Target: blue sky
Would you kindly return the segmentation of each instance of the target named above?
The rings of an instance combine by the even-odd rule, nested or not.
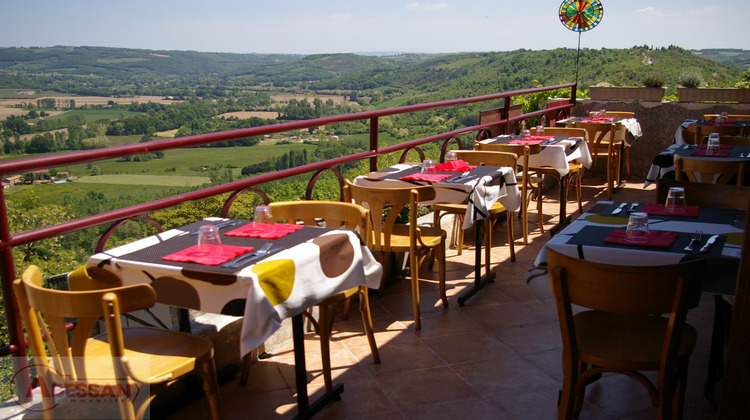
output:
[[[58,45],[136,48],[155,50],[190,50],[211,52],[304,54],[354,52],[420,52],[431,53],[481,51],[538,50],[560,48],[577,48],[578,34],[565,28],[558,20],[558,10],[562,0],[441,0],[430,1],[364,0],[133,0],[123,1],[93,0],[0,0],[0,47],[41,47]],[[605,15],[599,26],[581,35],[581,46],[585,48],[628,48],[636,45],[663,46],[676,45],[687,49],[724,48],[750,49],[750,0],[727,0],[713,3],[702,0],[602,0]]]

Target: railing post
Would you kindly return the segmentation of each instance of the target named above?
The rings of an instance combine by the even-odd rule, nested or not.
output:
[[[379,127],[379,119],[376,115],[370,119],[370,147],[369,147],[371,151],[377,151],[379,147],[378,143],[379,143],[378,135]],[[370,158],[370,171],[372,172],[377,170],[378,162],[377,154]]]
[[[31,389],[31,385],[26,354],[26,344],[19,315],[20,313],[12,286],[15,279],[15,269],[12,248],[7,246],[0,249],[0,280],[2,287],[5,315],[11,347],[15,349],[15,354],[11,357],[15,381],[16,395],[20,402],[27,402],[30,395],[26,391]],[[10,238],[9,222],[4,191],[0,187],[0,240],[5,242]],[[16,374],[20,372],[24,374]]]

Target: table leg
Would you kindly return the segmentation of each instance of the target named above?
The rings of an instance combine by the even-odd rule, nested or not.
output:
[[[567,185],[567,179],[570,173],[569,173],[564,176],[560,177],[559,187],[560,189],[560,199],[559,212],[559,220],[557,225],[550,229],[550,235],[553,236],[559,231],[563,229],[570,223],[570,219],[567,215],[566,205],[567,203],[566,191]]]
[[[311,417],[332,401],[336,401],[340,399],[340,395],[343,391],[343,384],[335,384],[331,390],[327,392],[317,400],[311,406],[308,400],[304,342],[304,332],[303,317],[301,313],[292,317],[293,338],[295,367],[295,378],[297,395],[298,413],[295,419],[307,419]]]
[[[493,283],[495,278],[495,273],[488,270],[485,276],[481,276],[482,262],[482,230],[483,220],[481,219],[475,218],[475,241],[476,245],[475,266],[475,282],[473,286],[467,290],[457,299],[459,306],[464,306],[466,301],[483,287],[490,283]],[[491,244],[487,244],[487,246],[491,246]],[[486,264],[489,265],[489,260]]]

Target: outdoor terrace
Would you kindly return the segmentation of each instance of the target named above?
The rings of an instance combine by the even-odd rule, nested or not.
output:
[[[325,407],[315,419],[557,419],[557,399],[562,380],[560,336],[554,300],[541,301],[531,294],[526,285],[524,275],[549,237],[549,233],[541,234],[533,223],[529,245],[524,246],[521,234],[516,234],[516,262],[510,262],[504,224],[500,222],[492,249],[492,269],[496,274],[496,282],[484,288],[460,307],[454,298],[473,283],[474,249],[470,234],[465,237],[469,243],[460,257],[453,248],[447,255],[449,309],[442,308],[436,283],[421,281],[422,313],[422,330],[414,332],[409,282],[402,281],[385,290],[380,296],[370,295],[370,302],[376,338],[382,362],[374,366],[359,317],[353,305],[348,322],[338,319],[334,326],[331,350],[334,382],[345,384],[341,400]],[[221,401],[226,419],[242,417],[292,419],[296,414],[292,348],[291,343],[269,350],[272,357],[255,362],[246,386],[239,386],[239,374],[221,384]],[[657,417],[644,388],[631,378],[609,374],[587,388],[587,397],[580,419],[651,419]],[[699,330],[699,340],[691,360],[685,404],[685,419],[715,419],[717,412],[702,392],[706,376],[714,307],[712,297],[704,296],[699,307],[691,311],[688,322]],[[309,394],[314,398],[322,393],[323,387],[318,336],[308,333],[305,342]],[[643,177],[632,177],[614,197],[616,201],[653,202],[654,186],[643,189]],[[604,176],[587,174],[584,179],[584,211],[606,197]],[[201,419],[207,417],[207,406],[202,399],[187,405],[182,405],[168,416],[175,419]],[[558,211],[557,190],[552,189],[545,196],[545,214],[554,214]],[[552,228],[558,219],[546,217],[545,228]],[[569,214],[574,218],[578,215],[576,205],[568,205]]]

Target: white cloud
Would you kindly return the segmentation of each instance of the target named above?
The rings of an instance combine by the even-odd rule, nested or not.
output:
[[[415,10],[440,10],[448,8],[448,4],[443,2],[438,3],[412,3],[407,6],[408,9]]]

